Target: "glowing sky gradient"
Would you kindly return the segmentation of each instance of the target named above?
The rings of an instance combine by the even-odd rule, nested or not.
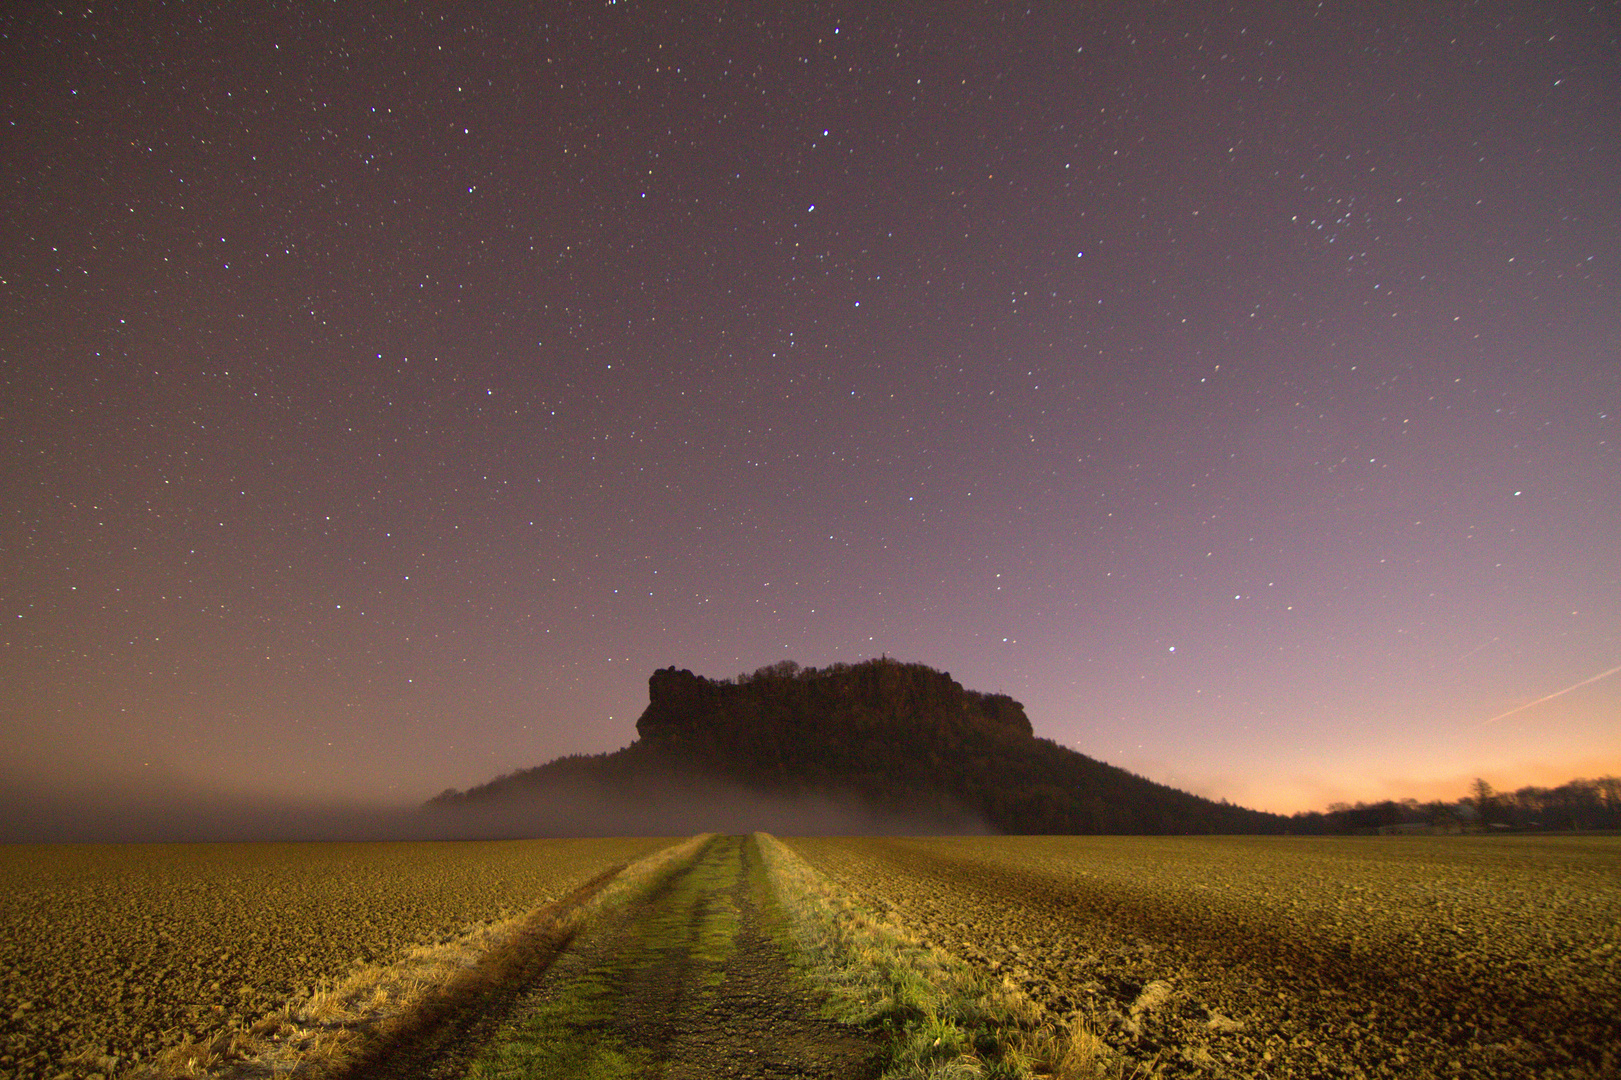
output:
[[[787,657],[812,665],[889,654],[1024,701],[1039,734],[1185,789],[1282,812],[1380,796],[1459,797],[1476,773],[1502,788],[1621,771],[1621,153],[1621,34],[1614,4],[625,4],[10,6],[1,17],[0,448],[0,722],[9,776],[143,774],[264,793],[416,799],[565,754],[628,744],[652,669],[671,664],[720,677]]]

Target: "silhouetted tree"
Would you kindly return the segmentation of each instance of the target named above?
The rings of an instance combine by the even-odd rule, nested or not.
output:
[[[1479,823],[1482,827],[1501,822],[1499,800],[1491,785],[1482,778],[1477,777],[1471,788],[1471,800]]]

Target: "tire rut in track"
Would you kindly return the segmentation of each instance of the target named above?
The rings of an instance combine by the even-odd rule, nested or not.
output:
[[[567,916],[602,890],[623,868],[614,866],[586,883],[561,900],[543,909],[507,943],[485,958],[455,985],[412,1015],[393,1022],[389,1034],[337,1075],[337,1080],[434,1080],[462,1076],[476,1050],[492,1036],[520,1002],[526,987],[539,979],[573,941],[576,931]]]

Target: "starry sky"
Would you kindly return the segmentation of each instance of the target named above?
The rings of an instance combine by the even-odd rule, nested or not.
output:
[[[0,768],[12,781],[133,776],[262,795],[411,801],[553,758],[626,746],[655,668],[673,664],[718,678],[787,658],[812,666],[888,654],[1021,699],[1040,735],[1186,790],[1287,813],[1345,799],[1460,797],[1475,774],[1505,788],[1621,771],[1621,17],[1610,3],[631,3],[11,5],[0,18],[0,483]]]

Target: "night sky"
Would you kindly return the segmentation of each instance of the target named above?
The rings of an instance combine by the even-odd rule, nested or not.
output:
[[[0,19],[0,478],[0,768],[11,780],[110,777],[299,797],[417,800],[557,756],[626,746],[656,667],[727,676],[786,658],[815,666],[888,654],[1023,701],[1039,735],[1184,789],[1282,812],[1387,796],[1460,797],[1475,774],[1508,788],[1621,770],[1621,15],[1605,3],[556,4],[11,5]]]

